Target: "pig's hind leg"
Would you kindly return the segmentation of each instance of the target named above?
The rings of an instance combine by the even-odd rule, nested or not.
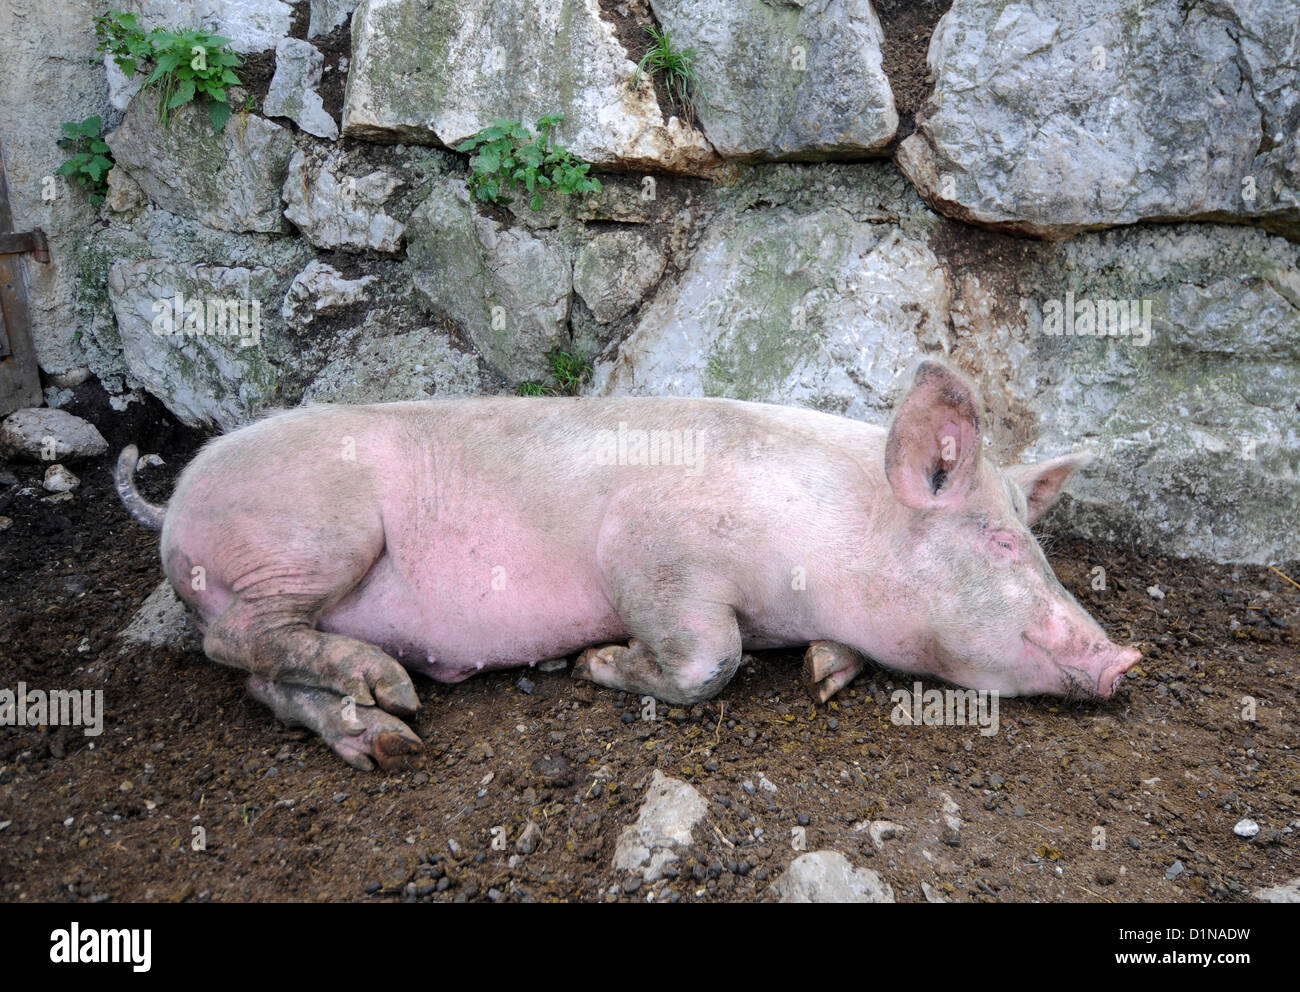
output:
[[[399,739],[411,750],[420,750],[420,740],[396,718],[415,714],[420,702],[405,668],[378,647],[339,633],[328,633],[315,629],[320,615],[363,581],[384,549],[383,527],[339,529],[326,554],[298,535],[276,533],[272,523],[270,531],[229,536],[219,576],[233,594],[220,614],[211,620],[202,646],[212,660],[247,671],[254,678],[249,687],[274,709],[315,730],[346,760],[361,768],[359,749],[385,767],[390,754],[398,754]],[[342,728],[337,714],[343,711],[349,696],[366,731]]]

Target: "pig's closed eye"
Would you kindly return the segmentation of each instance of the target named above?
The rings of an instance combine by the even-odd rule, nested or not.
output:
[[[994,531],[989,534],[989,540],[993,553],[1007,560],[1013,560],[1019,557],[1019,541],[1014,534],[1004,531]]]

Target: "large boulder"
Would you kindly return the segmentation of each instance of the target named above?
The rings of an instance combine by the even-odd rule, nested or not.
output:
[[[284,214],[317,248],[378,252],[392,254],[400,252],[405,226],[386,212],[385,206],[402,184],[402,180],[387,171],[376,169],[360,173],[350,158],[337,150],[308,149],[294,152],[282,190],[286,206]]]
[[[628,88],[636,69],[594,0],[362,0],[352,17],[353,53],[347,85],[343,125],[344,136],[383,141],[440,142],[452,148],[503,116],[533,126],[544,114],[563,113],[566,119],[554,134],[562,145],[586,161],[629,168],[654,168],[694,173],[714,163],[716,155],[700,132],[660,110],[650,78],[643,76],[635,90]]]
[[[114,264],[109,271],[108,287],[129,372],[186,424],[230,429],[251,419],[267,405],[276,392],[278,375],[263,343],[263,335],[277,308],[261,304],[276,298],[278,278],[270,268],[195,264],[159,259]]]
[[[572,260],[554,231],[534,231],[504,223],[472,204],[464,181],[457,176],[441,179],[407,221],[408,253],[415,286],[435,314],[452,319],[465,330],[490,367],[513,382],[547,377],[546,353],[569,343],[568,323],[573,281]]]
[[[882,67],[883,33],[869,0],[650,0],[657,18],[678,49],[694,49],[697,81],[693,88],[698,116],[711,143],[723,157],[751,159],[809,159],[879,153],[893,137],[899,123],[890,86]]]
[[[116,163],[134,179],[152,202],[172,213],[220,230],[240,232],[280,232],[288,229],[281,214],[280,194],[294,149],[290,131],[255,114],[232,116],[220,134],[213,131],[207,109],[194,102],[171,111],[167,128],[159,124],[157,94],[149,89],[133,99],[120,126],[106,137]]]
[[[991,4],[976,0],[956,0],[933,32],[929,56],[936,87],[915,131],[899,148],[898,164],[937,210],[974,223],[1051,238],[1067,237],[1084,230],[1141,221],[1203,218],[1255,222],[1293,238],[1300,236],[1300,37],[1294,0],[1257,0],[1188,5],[1178,0],[1044,0]]]
[[[869,212],[853,212],[850,194],[834,206],[807,200],[726,210],[712,223],[679,281],[660,290],[616,355],[597,364],[592,390],[609,395],[712,395],[809,406],[861,419],[880,419],[888,409],[896,382],[920,350],[948,349],[949,293],[945,275],[929,245]]]

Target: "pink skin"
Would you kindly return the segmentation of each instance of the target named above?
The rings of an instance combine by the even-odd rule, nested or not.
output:
[[[723,400],[489,398],[359,407],[309,407],[269,418],[210,444],[183,473],[166,513],[160,549],[168,577],[201,616],[208,656],[251,673],[250,690],[284,719],[308,725],[356,768],[417,762],[421,741],[397,718],[413,715],[419,701],[403,667],[451,683],[479,671],[532,664],[587,648],[574,673],[604,685],[689,703],[720,691],[748,649],[814,643],[805,666],[815,697],[827,699],[861,669],[863,654],[892,668],[1001,692],[1107,698],[1140,653],[1114,645],[1055,579],[1027,527],[1053,502],[1079,456],[1002,471],[983,459],[978,398],[964,379],[941,364],[923,364],[889,431],[812,411]],[[696,432],[694,449],[678,448],[677,464],[638,464],[633,450],[611,464],[600,446],[619,427]],[[140,501],[123,469],[117,482],[127,504],[141,519],[159,512]]]

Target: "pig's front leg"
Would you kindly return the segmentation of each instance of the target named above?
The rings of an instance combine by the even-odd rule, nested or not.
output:
[[[815,641],[810,644],[804,656],[803,677],[806,689],[816,702],[825,703],[862,671],[867,663],[865,657],[853,649],[843,644],[830,641]]]
[[[254,675],[248,679],[247,686],[251,695],[272,709],[278,718],[287,725],[305,726],[315,732],[348,764],[363,771],[372,770],[375,762],[387,772],[423,766],[423,746],[421,740],[401,721],[376,707],[360,705],[326,690],[280,682]]]
[[[642,633],[627,646],[611,645],[586,649],[574,667],[573,676],[639,695],[650,695],[666,702],[687,705],[712,697],[728,683],[741,663],[742,650],[741,637],[734,611],[730,607],[698,602],[682,605],[641,622],[629,617],[629,628]]]

